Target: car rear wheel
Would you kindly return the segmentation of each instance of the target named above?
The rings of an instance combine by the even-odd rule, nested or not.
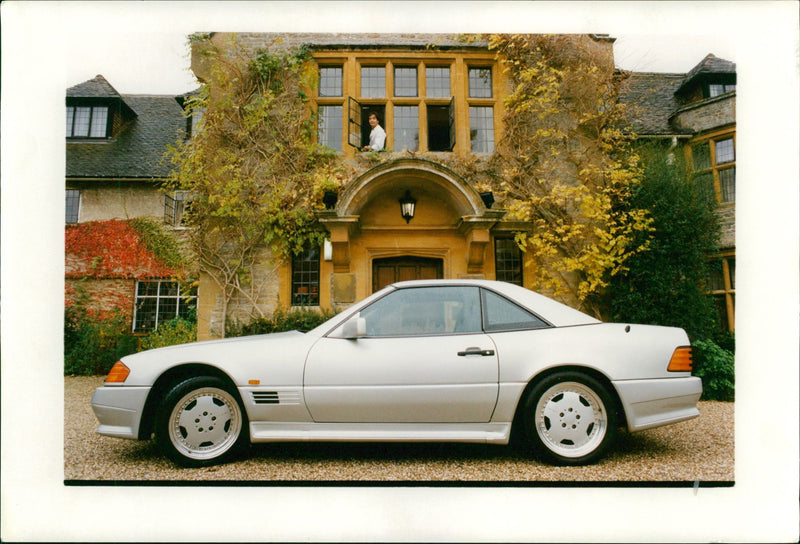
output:
[[[528,443],[542,461],[560,465],[581,465],[595,462],[603,456],[616,437],[617,421],[614,400],[606,388],[598,381],[590,376],[574,371],[563,371],[548,376],[536,384],[525,397],[523,405],[522,422]]]
[[[213,465],[229,459],[240,451],[248,442],[246,416],[231,387],[218,377],[192,377],[175,385],[169,392],[156,413],[155,439],[164,454],[179,465],[187,467],[199,467]]]

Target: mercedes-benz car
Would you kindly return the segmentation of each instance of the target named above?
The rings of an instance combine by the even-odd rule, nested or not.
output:
[[[250,443],[291,441],[441,441],[507,444],[513,435],[529,451],[547,463],[569,465],[594,463],[612,448],[620,427],[633,432],[698,417],[701,380],[693,375],[690,342],[683,329],[646,325],[605,323],[528,289],[507,283],[484,280],[433,280],[396,283],[384,288],[308,332],[288,332],[186,344],[137,353],[120,359],[94,394],[91,402],[102,435],[143,440],[154,438],[165,455],[182,466],[199,467],[226,461],[245,451]]]

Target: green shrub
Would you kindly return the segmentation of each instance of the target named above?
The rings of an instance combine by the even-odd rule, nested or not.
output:
[[[722,348],[709,339],[705,341],[694,341],[693,346],[693,374],[701,378],[703,386],[703,400],[734,401],[735,373],[735,357],[733,352]]]
[[[193,342],[197,339],[197,327],[196,320],[186,319],[179,317],[159,324],[158,329],[142,340],[141,345],[142,349],[152,349],[169,346]]]
[[[286,310],[278,308],[274,312],[271,318],[263,318],[254,320],[247,325],[233,324],[228,326],[226,333],[227,337],[253,335],[298,330],[304,332],[311,330],[334,316],[337,312],[326,310],[309,309],[305,308]]]
[[[88,311],[80,306],[67,308],[65,313],[64,336],[64,348],[65,352],[64,369],[65,375],[104,375],[110,370],[114,363],[122,357],[137,352],[138,339],[132,336],[126,317],[119,311],[110,312],[103,315]]]
[[[716,253],[720,227],[712,185],[691,176],[680,154],[657,146],[646,146],[639,150],[645,165],[644,178],[631,199],[632,206],[650,211],[655,230],[650,237],[639,234],[633,241],[634,246],[648,244],[649,249],[633,256],[626,264],[627,269],[612,278],[608,292],[609,319],[613,321],[683,327],[692,340],[712,338],[719,328],[712,298],[708,295],[709,255]]]

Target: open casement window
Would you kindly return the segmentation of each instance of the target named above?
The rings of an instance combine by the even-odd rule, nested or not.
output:
[[[455,133],[455,98],[451,97],[449,104],[445,105],[427,105],[428,151],[452,151],[456,142]]]
[[[177,227],[182,226],[186,209],[190,205],[191,201],[190,193],[187,191],[176,191],[171,195],[169,194],[165,195],[165,204],[164,219],[167,224]]]
[[[363,140],[362,133],[362,106],[358,101],[351,97],[348,97],[348,144],[358,149],[361,149]]]
[[[369,124],[369,113],[375,112],[384,130],[387,130],[384,123],[386,108],[385,104],[363,104],[352,97],[348,97],[348,144],[357,149],[360,149],[369,144],[370,138],[371,128]],[[387,142],[384,142],[384,150],[387,146]]]

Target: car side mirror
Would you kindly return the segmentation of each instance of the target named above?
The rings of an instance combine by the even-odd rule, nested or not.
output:
[[[366,336],[366,320],[358,315],[356,315],[348,320],[335,331],[331,336],[338,338],[351,339],[355,339]]]

